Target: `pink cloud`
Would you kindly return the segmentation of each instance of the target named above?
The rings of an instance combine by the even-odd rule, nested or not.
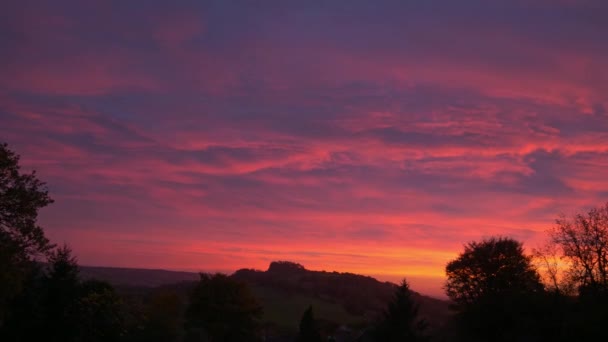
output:
[[[539,23],[520,16],[515,27],[507,10],[505,20],[490,20],[497,9],[491,5],[478,9],[489,15],[477,18],[464,4],[433,13],[439,24],[430,21],[425,8],[396,8],[380,20],[358,7],[329,19],[303,9],[280,12],[202,6],[149,7],[142,11],[101,2],[95,6],[12,8],[0,27],[10,37],[8,54],[1,56],[0,105],[0,134],[22,157],[24,168],[37,169],[42,179],[48,182],[57,203],[45,210],[41,221],[54,241],[71,243],[83,264],[226,271],[242,267],[265,268],[272,259],[288,259],[304,263],[308,268],[357,272],[392,280],[410,275],[439,295],[445,262],[457,255],[465,242],[496,234],[515,236],[532,248],[560,212],[569,212],[600,203],[608,190],[608,184],[602,177],[608,148],[606,51],[594,33],[603,29],[603,21],[567,16],[555,27],[551,11]],[[525,11],[543,9],[546,4],[538,1]],[[514,3],[509,8],[518,14],[524,3]]]

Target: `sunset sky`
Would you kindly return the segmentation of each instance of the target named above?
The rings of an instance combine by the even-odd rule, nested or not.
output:
[[[83,265],[95,265],[231,272],[242,267],[265,269],[271,260],[296,260],[310,269],[361,273],[392,281],[407,275],[414,290],[441,297],[445,263],[456,256],[464,243],[497,234],[521,239],[529,249],[539,244],[559,213],[570,214],[608,201],[608,1],[592,1],[230,1],[212,1],[10,1],[0,6],[0,139],[21,155],[25,170],[37,169],[56,202],[42,211],[40,222],[53,242],[69,244]]]

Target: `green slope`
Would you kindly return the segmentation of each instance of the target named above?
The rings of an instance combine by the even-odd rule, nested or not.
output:
[[[339,304],[329,302],[314,297],[301,294],[292,294],[274,289],[260,286],[253,286],[252,289],[256,296],[260,301],[264,308],[264,314],[263,321],[273,323],[282,328],[292,331],[297,331],[300,320],[305,310],[311,305],[316,319],[320,319],[340,324],[354,325],[364,322],[364,318],[353,315],[349,313]]]

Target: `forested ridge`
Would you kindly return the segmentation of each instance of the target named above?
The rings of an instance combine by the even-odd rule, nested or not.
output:
[[[570,217],[560,216],[547,232],[547,245],[528,250],[521,241],[506,236],[493,236],[465,243],[463,250],[454,260],[446,260],[445,290],[450,303],[426,297],[411,290],[406,278],[398,285],[355,274],[308,270],[298,263],[286,261],[272,262],[266,271],[243,269],[231,275],[94,267],[81,267],[69,246],[56,244],[48,239],[38,221],[38,210],[54,203],[48,189],[35,172],[23,172],[20,167],[20,157],[3,143],[0,147],[0,339],[4,341],[386,341],[592,341],[608,339],[608,333],[603,325],[608,318],[608,203]]]

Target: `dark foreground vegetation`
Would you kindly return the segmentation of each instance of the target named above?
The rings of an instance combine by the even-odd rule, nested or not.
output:
[[[351,274],[309,271],[299,264],[288,262],[273,262],[267,271],[241,270],[232,275],[202,273],[194,280],[191,274],[154,271],[154,280],[147,286],[119,279],[119,272],[132,272],[131,277],[141,277],[153,271],[142,270],[120,271],[104,268],[80,268],[68,247],[52,245],[37,222],[38,210],[53,202],[45,186],[34,173],[23,173],[19,167],[19,157],[4,145],[0,145],[0,341],[333,341],[596,341],[608,339],[608,271],[608,204],[571,218],[561,217],[548,233],[548,244],[528,255],[520,242],[507,237],[494,237],[467,244],[459,256],[447,264],[445,290],[451,300],[449,314],[445,302],[422,296],[412,291],[405,280],[399,285],[379,282],[372,278]],[[167,284],[177,273],[181,282]]]

